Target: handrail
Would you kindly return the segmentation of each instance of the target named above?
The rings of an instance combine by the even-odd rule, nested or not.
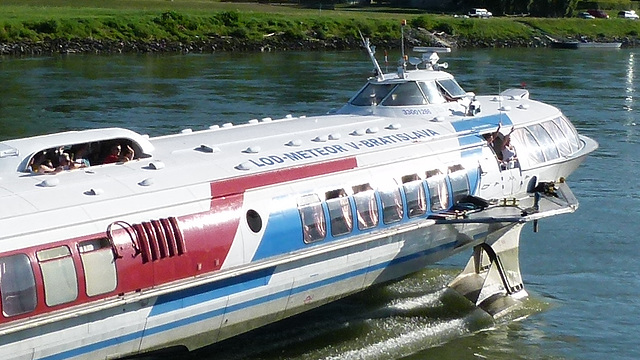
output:
[[[113,239],[112,226],[117,225],[127,232],[131,240],[132,246],[134,248],[135,252],[133,256],[134,257],[141,253],[140,246],[136,243],[137,237],[134,231],[132,232],[132,226],[128,223],[124,221],[119,220],[115,221],[108,225],[106,232],[107,238],[112,248],[114,254],[115,260],[123,257],[119,254],[117,248]]]

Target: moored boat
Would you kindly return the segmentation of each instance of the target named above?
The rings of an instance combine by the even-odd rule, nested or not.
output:
[[[422,57],[409,59],[393,74],[378,73],[341,109],[331,115],[269,119],[151,138],[123,129],[96,129],[5,141],[0,146],[0,194],[4,205],[0,211],[1,315],[2,358],[111,358],[177,346],[193,349],[306,310],[377,284],[409,274],[450,255],[465,251],[473,254],[468,267],[450,286],[496,317],[526,296],[517,262],[519,233],[525,223],[576,210],[577,202],[564,180],[597,144],[579,134],[559,109],[530,99],[527,89],[511,89],[497,95],[479,96],[464,91],[438,61],[438,49],[421,48]],[[518,158],[505,160],[499,143],[513,141]],[[63,165],[66,154],[80,165]],[[55,171],[42,170],[47,157]],[[107,159],[114,148],[116,162]]]

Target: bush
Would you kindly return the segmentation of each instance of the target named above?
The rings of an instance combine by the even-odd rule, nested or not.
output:
[[[433,29],[433,31],[438,32],[443,32],[450,35],[455,35],[455,28],[449,23],[439,23],[441,24],[437,24]]]
[[[50,34],[54,34],[57,32],[58,28],[59,25],[57,20],[49,20],[45,21],[39,22],[33,24],[27,23],[25,25],[27,28],[32,30],[38,33]]]
[[[227,12],[222,12],[216,15],[215,18],[219,20],[224,26],[231,27],[236,27],[240,26],[239,15],[239,13],[235,11],[231,11]]]

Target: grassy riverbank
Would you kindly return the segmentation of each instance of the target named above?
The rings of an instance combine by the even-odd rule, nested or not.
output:
[[[408,19],[408,34],[413,44],[432,45],[441,41],[459,47],[514,46],[544,46],[548,41],[547,35],[557,39],[583,37],[596,41],[620,41],[629,46],[636,46],[640,32],[640,22],[623,19],[553,19],[497,17],[489,19],[474,19],[387,8],[372,8],[300,9],[295,7],[244,3],[221,2],[212,0],[78,0],[0,0],[0,43],[5,44],[5,54],[8,44],[27,46],[44,42],[60,45],[78,40],[84,44],[96,41],[102,44],[97,50],[90,45],[88,51],[111,51],[103,44],[128,43],[147,44],[158,43],[201,44],[200,50],[258,49],[321,48],[354,48],[360,46],[358,31],[361,31],[375,43],[391,46],[399,43],[401,19]],[[145,51],[144,47],[136,46],[133,51]]]

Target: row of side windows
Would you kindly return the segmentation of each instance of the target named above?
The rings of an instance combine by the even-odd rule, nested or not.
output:
[[[390,186],[383,186],[374,190],[369,183],[358,185],[352,187],[353,195],[349,196],[343,188],[324,192],[324,200],[314,193],[301,196],[298,201],[298,208],[303,230],[303,239],[306,244],[325,239],[327,235],[327,223],[331,230],[331,236],[335,237],[351,233],[354,227],[354,219],[352,207],[352,202],[355,206],[355,220],[357,227],[361,231],[373,228],[379,225],[381,215],[383,224],[390,224],[401,221],[405,216],[405,204],[408,218],[423,216],[429,211],[433,213],[445,210],[465,197],[470,194],[469,176],[461,165],[450,166],[446,175],[439,170],[432,170],[425,172],[424,180],[417,174],[406,175],[401,178],[402,186],[398,186],[394,179]]]
[[[0,258],[0,300],[3,316],[10,317],[31,312],[36,309],[38,301],[38,293],[35,274],[29,256],[23,253],[13,255]],[[70,248],[65,245],[35,251],[35,255],[42,280],[45,305],[51,307],[71,302],[77,299],[79,289],[77,272]],[[115,290],[117,285],[117,277],[113,253],[110,245],[107,239],[99,238],[78,243],[78,251],[83,268],[86,287],[85,291],[87,296],[95,296],[107,293]]]

